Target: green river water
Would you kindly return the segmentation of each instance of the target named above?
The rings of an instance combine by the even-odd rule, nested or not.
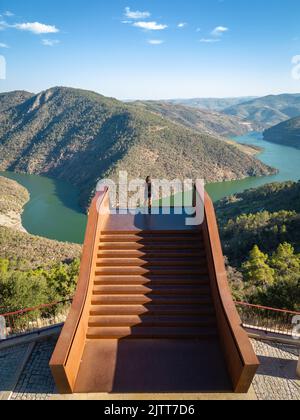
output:
[[[82,243],[83,241],[87,218],[78,205],[78,190],[74,187],[67,183],[40,176],[32,175],[24,175],[8,172],[0,172],[0,175],[15,180],[25,187],[26,187],[30,194],[30,200],[25,207],[22,217],[22,221],[23,225],[28,232],[37,235],[66,242]],[[263,162],[279,170],[278,174],[266,177],[253,177],[242,180],[215,183],[207,185],[207,191],[215,201],[229,195],[243,191],[250,188],[254,188],[271,182],[291,180],[298,181],[300,178],[300,150],[278,145],[264,141],[261,133],[252,133],[235,139],[237,141],[246,144],[250,144],[262,147],[265,150],[257,156]]]

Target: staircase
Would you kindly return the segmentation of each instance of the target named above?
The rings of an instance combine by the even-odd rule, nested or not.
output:
[[[139,233],[133,232],[102,232],[97,259],[87,336],[88,340],[115,339],[157,339],[161,338],[174,339],[208,339],[217,337],[216,321],[212,303],[208,272],[203,240],[201,232],[197,231],[175,231],[171,232],[157,231],[152,233],[146,232]]]
[[[78,284],[72,307],[50,362],[50,366],[58,389],[62,393],[174,393],[247,392],[258,366],[258,362],[248,337],[242,326],[230,293],[213,205],[207,195],[205,202],[205,220],[201,226],[191,227],[186,226],[185,215],[125,215],[110,215],[108,193],[97,194],[92,204],[88,221]]]

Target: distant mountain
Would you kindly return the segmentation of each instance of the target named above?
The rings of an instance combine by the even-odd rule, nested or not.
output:
[[[279,124],[269,129],[264,132],[264,139],[271,142],[288,146],[294,147],[300,149],[300,117],[296,117],[285,122]]]
[[[248,124],[236,117],[226,115],[213,111],[203,109],[199,109],[177,104],[173,104],[165,102],[155,101],[138,101],[133,104],[146,110],[157,114],[169,119],[174,122],[181,124],[188,128],[195,130],[201,133],[206,133],[210,135],[225,137],[239,136],[245,134],[251,130],[251,125]]]
[[[33,94],[25,91],[15,91],[11,92],[5,93],[0,93],[0,112],[6,111],[7,110],[20,104],[26,100],[27,100],[33,96]]]
[[[264,130],[280,123],[294,117],[300,116],[300,94],[284,94],[280,95],[272,95],[259,98],[237,105],[226,108],[223,112],[229,115],[233,115],[253,124],[254,127],[258,130]]]
[[[241,97],[237,98],[203,98],[181,99],[177,99],[165,101],[163,102],[168,102],[174,104],[182,105],[191,107],[216,111],[222,111],[226,108],[240,104],[246,102],[250,100],[255,99],[255,97]]]
[[[105,97],[95,93],[76,89],[57,87],[43,92],[10,109],[0,113],[0,169],[35,174],[42,174],[55,178],[66,180],[79,187],[81,196],[81,205],[87,206],[97,181],[104,177],[117,178],[120,170],[126,170],[131,178],[151,176],[169,179],[191,177],[199,177],[209,181],[218,181],[234,179],[255,175],[266,175],[274,171],[254,158],[245,154],[235,147],[206,134],[201,134],[131,104],[127,105],[114,99]]]

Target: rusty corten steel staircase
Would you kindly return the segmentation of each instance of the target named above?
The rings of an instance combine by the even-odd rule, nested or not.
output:
[[[109,215],[109,198],[107,192],[97,195],[92,204],[89,216],[78,287],[71,310],[50,363],[57,386],[61,393],[86,393],[109,392],[121,393],[174,392],[231,392],[244,393],[248,391],[258,366],[258,362],[246,333],[243,329],[229,290],[214,209],[210,199],[206,194],[204,223],[198,227],[185,227],[184,216],[174,215]]]

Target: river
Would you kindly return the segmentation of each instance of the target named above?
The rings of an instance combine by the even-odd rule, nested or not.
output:
[[[25,187],[26,187],[30,194],[30,200],[25,207],[22,217],[22,221],[23,225],[27,231],[33,234],[57,240],[78,243],[82,243],[87,219],[78,205],[78,190],[69,184],[64,182],[50,179],[42,176],[17,174],[8,172],[0,172],[1,175],[15,180]],[[214,202],[226,196],[243,191],[250,188],[255,188],[267,183],[291,180],[298,181],[300,178],[300,150],[264,141],[261,133],[251,133],[234,139],[238,142],[258,146],[263,148],[263,152],[258,155],[258,158],[267,164],[278,169],[279,173],[271,176],[263,177],[253,177],[235,181],[214,183],[207,185],[207,190]]]

